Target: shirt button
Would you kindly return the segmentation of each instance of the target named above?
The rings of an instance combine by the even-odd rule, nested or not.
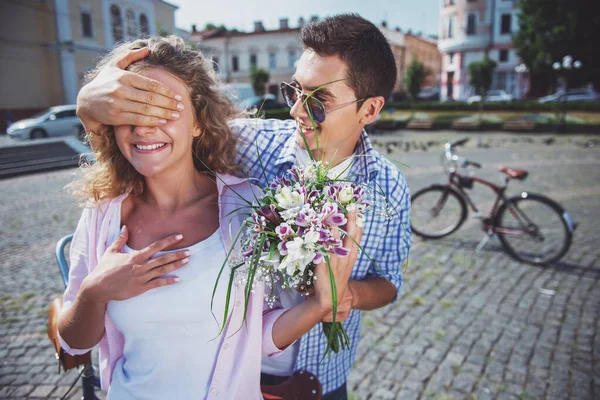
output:
[[[241,305],[241,301],[237,300],[239,301],[236,301],[236,307],[240,307]]]
[[[217,389],[213,387],[210,391],[210,395],[211,394],[215,396],[219,394],[218,393]]]
[[[224,348],[225,350],[229,348],[229,346],[226,342],[223,346],[223,350]]]

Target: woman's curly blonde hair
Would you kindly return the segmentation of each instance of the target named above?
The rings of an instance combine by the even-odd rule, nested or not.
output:
[[[213,71],[212,62],[204,58],[200,52],[189,45],[179,36],[153,37],[126,42],[118,46],[100,60],[94,69],[86,75],[86,83],[91,81],[109,63],[132,50],[146,47],[150,48],[150,54],[145,58],[130,65],[128,71],[137,72],[147,68],[161,68],[177,78],[188,88],[195,115],[195,121],[201,132],[199,137],[194,138],[192,148],[196,168],[200,171],[213,171],[219,173],[236,174],[237,170],[234,163],[236,140],[228,124],[232,119],[240,115],[231,102],[223,93]],[[102,132],[87,132],[87,138],[97,162],[81,166],[81,177],[70,185],[70,191],[77,197],[87,202],[97,203],[130,192],[134,195],[140,195],[144,190],[144,179],[126,159],[117,146],[113,127],[109,126]]]

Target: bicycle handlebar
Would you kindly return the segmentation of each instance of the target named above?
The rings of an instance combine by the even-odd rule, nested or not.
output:
[[[479,163],[467,160],[465,160],[464,163],[465,166],[472,166],[480,169],[481,167],[482,169],[482,165]]]
[[[467,143],[470,139],[471,138],[467,137],[462,139],[447,143],[447,146],[451,148],[455,147],[462,146]]]

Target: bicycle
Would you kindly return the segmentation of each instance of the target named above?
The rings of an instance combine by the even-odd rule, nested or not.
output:
[[[496,235],[507,253],[517,260],[536,265],[546,265],[556,262],[567,253],[571,245],[576,226],[570,216],[558,203],[543,195],[527,192],[511,197],[506,197],[506,190],[511,179],[523,181],[528,177],[528,171],[499,166],[499,171],[506,175],[504,185],[497,185],[484,179],[474,176],[474,168],[481,169],[482,165],[459,156],[455,153],[455,148],[464,145],[470,138],[465,138],[457,141],[446,143],[442,163],[448,174],[448,182],[444,184],[435,184],[418,191],[411,196],[411,227],[414,233],[426,239],[438,239],[452,234],[462,226],[468,215],[468,206],[472,209],[475,217],[481,219],[483,231],[486,233],[475,251],[481,250],[489,238]],[[483,216],[466,191],[473,188],[474,182],[489,187],[497,196],[488,216]],[[458,172],[462,169],[468,169],[468,174]]]

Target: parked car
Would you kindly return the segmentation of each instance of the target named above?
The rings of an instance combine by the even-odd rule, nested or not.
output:
[[[427,101],[439,101],[440,99],[440,91],[438,88],[434,87],[423,87],[418,94],[417,97],[418,100]]]
[[[17,121],[9,126],[7,130],[8,135],[12,138],[21,139],[38,139],[48,137],[73,135],[76,130],[83,126],[76,114],[76,105],[63,105],[52,107],[29,118]]]
[[[286,108],[288,105],[278,102],[273,94],[267,94],[263,96],[254,96],[246,99],[240,102],[240,106],[247,109],[256,109],[260,110],[279,109]]]
[[[586,102],[591,101],[600,101],[600,94],[589,88],[584,89],[569,89],[565,94],[565,90],[560,90],[555,93],[538,99],[538,103],[545,103],[557,101],[582,101]]]
[[[486,92],[484,98],[484,102],[509,102],[513,101],[513,95],[509,94],[502,90],[490,90]],[[483,101],[480,95],[475,95],[467,98],[467,103],[470,104],[479,102]]]

